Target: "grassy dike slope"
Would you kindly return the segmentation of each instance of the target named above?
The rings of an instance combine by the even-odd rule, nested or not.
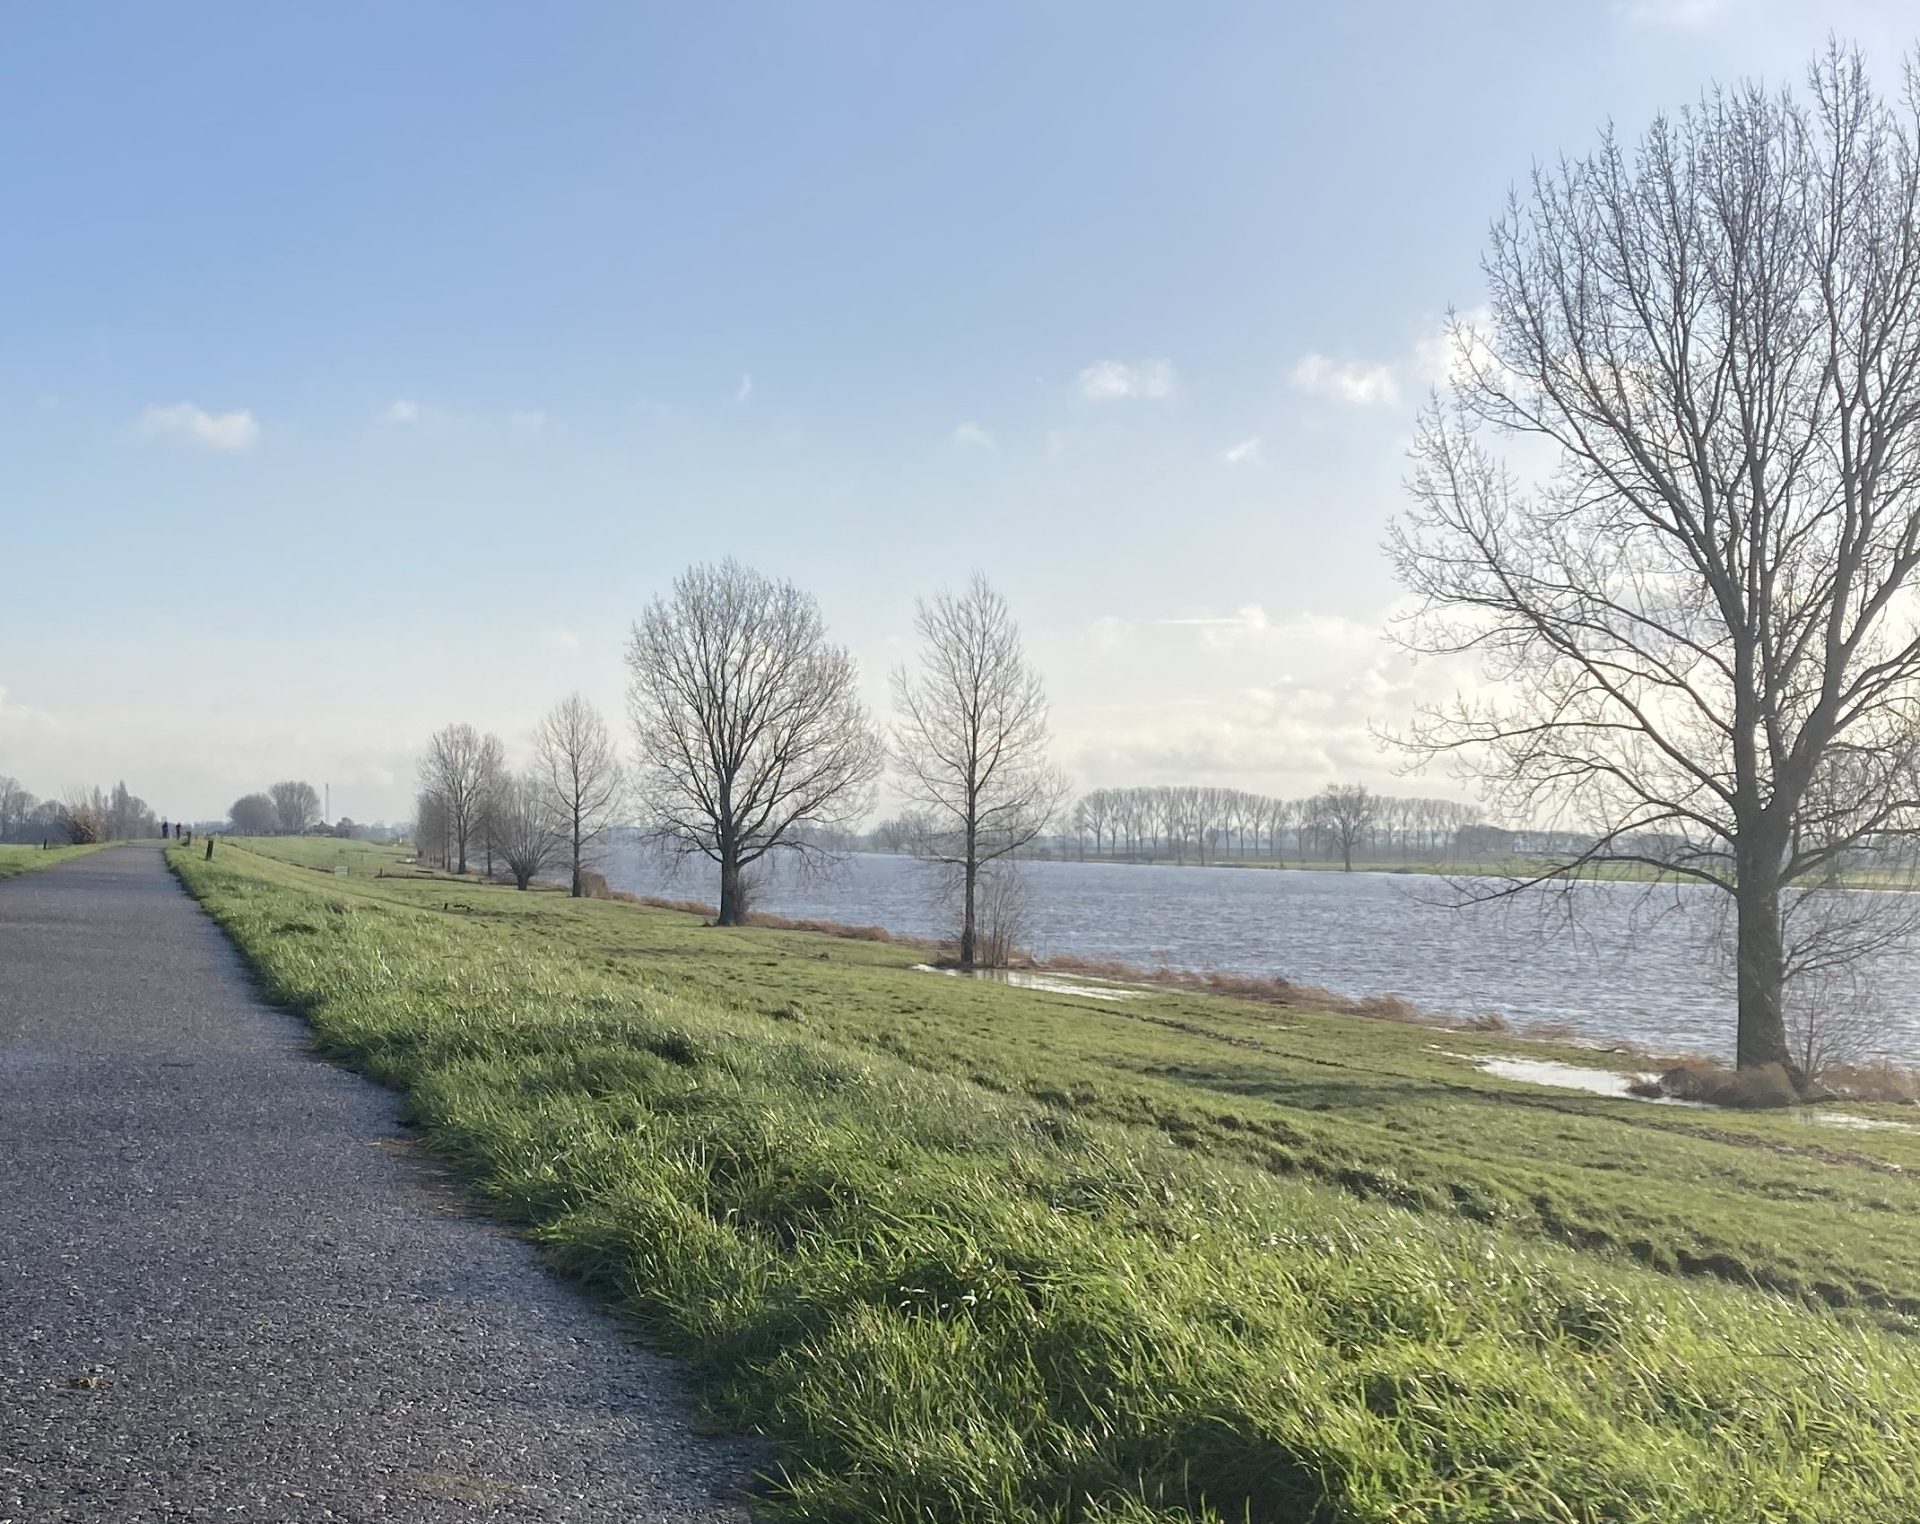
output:
[[[1115,1005],[911,973],[904,949],[783,932],[715,930],[673,913],[408,877],[377,850],[295,841],[282,862],[223,844],[214,864],[176,851],[177,871],[233,936],[275,1000],[307,1017],[322,1050],[408,1093],[414,1118],[495,1212],[523,1226],[693,1368],[721,1419],[768,1433],[780,1466],[766,1512],[818,1520],[1645,1521],[1912,1520],[1920,1465],[1920,1234],[1920,1137],[1850,1133],[1502,1086],[1433,1047],[1467,1048],[1468,1037],[1164,994]]]
[[[0,881],[30,871],[53,866],[60,862],[101,849],[105,844],[93,844],[42,849],[38,844],[26,845],[0,845]]]

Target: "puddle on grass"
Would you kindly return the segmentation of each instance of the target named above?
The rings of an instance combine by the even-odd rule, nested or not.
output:
[[[1138,998],[1144,991],[1101,981],[1072,980],[1061,976],[1030,970],[937,968],[931,965],[914,965],[914,971],[934,973],[952,977],[977,979],[1057,994],[1075,995],[1098,1000],[1119,1001]]]
[[[1920,1130],[1915,1124],[1888,1119],[1874,1118],[1810,1107],[1799,1107],[1791,1109],[1795,1120],[1803,1123],[1855,1130],[1915,1132]]]
[[[1553,1060],[1465,1054],[1437,1048],[1436,1052],[1471,1063],[1485,1073],[1508,1080],[1579,1091],[1595,1095],[1703,1110],[1716,1109],[1704,1103],[1674,1097],[1635,1095],[1628,1086],[1653,1076],[1572,1064]],[[1794,1120],[1803,1124],[1867,1131],[1917,1132],[1920,1128],[1913,1123],[1863,1116],[1818,1107],[1800,1106],[1787,1109]]]
[[[1628,1086],[1650,1077],[1643,1074],[1580,1065],[1554,1060],[1466,1054],[1435,1048],[1437,1052],[1460,1059],[1493,1076],[1513,1081],[1574,1090],[1614,1098],[1641,1100],[1661,1104],[1694,1106],[1699,1104],[1668,1097],[1652,1097],[1633,1094]]]

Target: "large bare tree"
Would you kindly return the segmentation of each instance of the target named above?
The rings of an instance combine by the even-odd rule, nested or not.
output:
[[[625,785],[623,769],[603,717],[591,703],[575,692],[544,716],[536,736],[537,764],[549,805],[564,834],[570,866],[570,893],[577,898],[583,893],[582,870],[591,863],[597,846],[618,821]]]
[[[1313,801],[1317,818],[1323,822],[1341,853],[1344,872],[1352,873],[1354,851],[1375,825],[1383,801],[1361,784],[1330,785]]]
[[[560,859],[566,845],[561,819],[553,811],[545,777],[538,773],[516,774],[503,774],[493,783],[488,804],[488,828],[493,842],[519,890],[526,890],[532,880]]]
[[[670,596],[655,600],[632,629],[628,650],[630,715],[638,743],[637,798],[647,823],[672,850],[711,859],[720,870],[719,924],[741,925],[746,915],[747,870],[772,853],[814,851],[811,833],[850,826],[864,816],[883,759],[879,742],[857,692],[857,671],[850,653],[828,641],[819,609],[810,595],[731,561],[692,567],[675,581]]]
[[[321,808],[320,794],[310,783],[300,780],[287,780],[273,784],[267,792],[274,808],[276,828],[281,834],[299,835],[319,819]]]
[[[1067,794],[1065,782],[1048,762],[1048,715],[1043,683],[1027,661],[1018,628],[1004,599],[976,572],[962,592],[942,591],[918,604],[916,623],[922,646],[917,670],[899,669],[892,675],[896,712],[890,745],[900,793],[926,825],[916,850],[956,872],[961,905],[960,964],[973,967],[977,951],[977,900],[982,867],[1026,847],[1043,831]]]
[[[446,832],[457,873],[467,873],[469,850],[481,833],[489,787],[500,771],[502,750],[498,737],[481,735],[470,724],[452,724],[433,734],[417,766],[422,792],[434,796],[444,814]]]
[[[1607,133],[1591,156],[1538,169],[1495,225],[1487,259],[1490,319],[1456,327],[1453,395],[1423,420],[1411,511],[1391,539],[1401,578],[1424,604],[1407,633],[1426,652],[1479,653],[1489,687],[1424,716],[1411,741],[1467,760],[1509,817],[1584,832],[1585,844],[1547,869],[1563,876],[1595,861],[1640,862],[1726,892],[1735,906],[1739,1064],[1793,1066],[1783,1015],[1796,896],[1818,891],[1857,853],[1914,826],[1920,670],[1911,579],[1920,559],[1920,89],[1912,77],[1898,106],[1874,95],[1859,57],[1831,48],[1798,96],[1749,86],[1716,92],[1627,145]],[[1539,469],[1526,486],[1493,455],[1486,435],[1521,436]]]

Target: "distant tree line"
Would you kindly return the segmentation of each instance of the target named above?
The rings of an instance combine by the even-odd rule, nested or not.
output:
[[[39,799],[11,776],[0,775],[0,842],[23,843],[83,844],[156,837],[160,826],[153,810],[122,781],[107,791],[97,786],[72,788],[56,799]]]
[[[244,795],[234,801],[228,812],[227,828],[235,835],[254,836],[306,834],[323,825],[320,795],[312,784],[299,780],[286,780],[272,785],[268,790]]]
[[[1165,786],[1093,790],[1076,801],[1065,823],[1065,839],[1085,855],[1203,863],[1227,860],[1304,861],[1434,861],[1459,854],[1461,833],[1482,821],[1479,807],[1451,799],[1380,795],[1359,784],[1342,784],[1299,798],[1283,798],[1221,786]]]
[[[1233,861],[1287,863],[1337,862],[1350,869],[1355,862],[1429,863],[1459,861],[1527,849],[1525,836],[1486,827],[1479,807],[1451,799],[1381,795],[1358,784],[1340,784],[1302,798],[1283,798],[1227,787],[1183,785],[1101,789],[1088,792],[1052,818],[1050,834],[1035,838],[1028,854],[1201,865]],[[865,836],[863,844],[879,851],[908,852],[921,828],[910,813],[882,821]]]

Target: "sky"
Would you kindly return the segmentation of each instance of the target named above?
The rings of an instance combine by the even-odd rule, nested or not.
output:
[[[1587,149],[1609,119],[1630,132],[1719,79],[1796,83],[1830,30],[1863,46],[1887,88],[1920,26],[1909,5],[1738,0],[1556,0],[1556,4],[997,4],[419,4],[12,7],[0,14],[0,467],[0,768],[42,795],[123,778],[163,815],[215,819],[238,794],[293,776],[328,786],[336,816],[405,819],[424,738],[450,720],[494,730],[520,755],[542,710],[577,688],[626,734],[623,647],[632,620],[688,563],[731,556],[812,591],[884,720],[889,669],[911,657],[915,599],[980,569],[1010,598],[1050,693],[1058,761],[1081,787],[1203,781],[1295,795],[1347,779],[1402,793],[1460,793],[1453,779],[1409,777],[1377,737],[1456,679],[1408,662],[1382,634],[1400,596],[1380,545],[1404,499],[1415,414],[1442,372],[1439,324],[1484,299],[1479,260],[1490,218],[1533,162]]]

